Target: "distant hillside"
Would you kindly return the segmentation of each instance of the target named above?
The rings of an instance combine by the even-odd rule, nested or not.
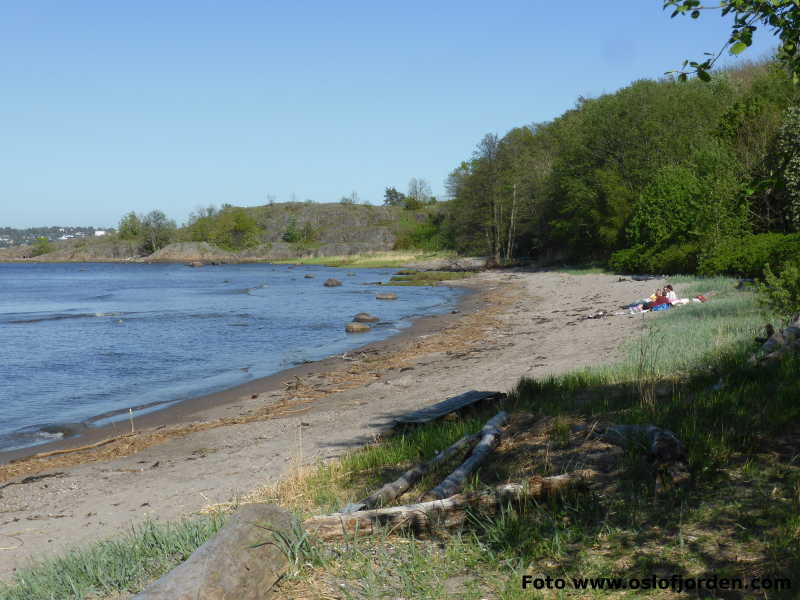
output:
[[[0,260],[73,261],[104,261],[135,260],[158,261],[218,261],[222,262],[289,259],[297,257],[320,257],[384,251],[419,246],[421,240],[437,229],[432,224],[440,222],[445,203],[438,203],[415,210],[394,207],[336,203],[282,203],[271,205],[241,208],[228,205],[217,211],[195,217],[185,226],[165,230],[166,242],[158,244],[155,252],[146,252],[148,235],[144,229],[136,230],[136,222],[127,235],[123,233],[97,238],[85,238],[53,242],[48,251],[38,255],[35,245],[19,246],[0,250]]]

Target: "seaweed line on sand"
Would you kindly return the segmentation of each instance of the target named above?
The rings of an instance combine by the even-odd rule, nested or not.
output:
[[[196,422],[157,427],[118,437],[101,446],[53,456],[39,457],[35,455],[0,465],[0,484],[21,476],[29,476],[51,469],[105,461],[131,455],[150,447],[197,432],[215,428],[298,415],[312,409],[315,401],[333,394],[362,386],[380,377],[381,372],[391,369],[407,367],[417,357],[429,353],[445,351],[452,353],[466,351],[480,343],[488,331],[502,327],[499,317],[514,301],[519,293],[518,284],[509,283],[496,286],[492,291],[490,302],[475,311],[463,315],[452,325],[424,337],[407,340],[394,349],[363,356],[343,367],[320,374],[323,383],[309,384],[298,377],[287,385],[280,399],[251,413],[204,422]]]

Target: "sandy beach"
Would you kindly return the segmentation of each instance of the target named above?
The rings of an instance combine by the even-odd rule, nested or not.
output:
[[[400,413],[420,408],[472,389],[508,391],[522,375],[535,377],[611,362],[620,356],[621,344],[639,333],[645,320],[658,315],[582,318],[599,310],[611,310],[648,294],[663,281],[636,282],[602,274],[576,275],[554,272],[490,271],[453,283],[476,291],[465,297],[457,314],[423,318],[402,334],[351,353],[293,369],[137,419],[133,436],[127,421],[99,429],[83,437],[36,448],[35,452],[53,452],[114,438],[112,442],[84,451],[55,454],[41,459],[25,458],[32,450],[0,455],[0,516],[0,578],[7,578],[20,566],[123,531],[147,519],[162,521],[189,515],[209,505],[233,500],[258,486],[277,480],[299,462],[326,460],[369,442]]]

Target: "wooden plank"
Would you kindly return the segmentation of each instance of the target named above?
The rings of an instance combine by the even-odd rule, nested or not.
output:
[[[478,391],[472,390],[467,392],[443,401],[426,408],[408,413],[395,418],[395,424],[422,424],[435,420],[453,412],[466,408],[493,397],[499,398],[503,395],[499,392]]]

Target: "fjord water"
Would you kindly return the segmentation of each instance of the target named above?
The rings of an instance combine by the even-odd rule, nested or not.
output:
[[[350,272],[326,267],[259,264],[212,266],[193,268],[175,264],[46,264],[17,264],[0,265],[0,451],[29,446],[79,432],[82,428],[117,418],[127,418],[129,407],[141,414],[187,398],[217,391],[309,361],[321,359],[387,337],[409,325],[412,317],[450,311],[461,292],[447,287],[393,287],[400,297],[394,301],[377,301],[374,294],[387,290],[374,282],[389,280],[393,269],[358,269]],[[382,319],[369,334],[347,335],[343,326],[361,311],[376,314]],[[342,280],[342,287],[326,288],[322,283],[330,276]]]

